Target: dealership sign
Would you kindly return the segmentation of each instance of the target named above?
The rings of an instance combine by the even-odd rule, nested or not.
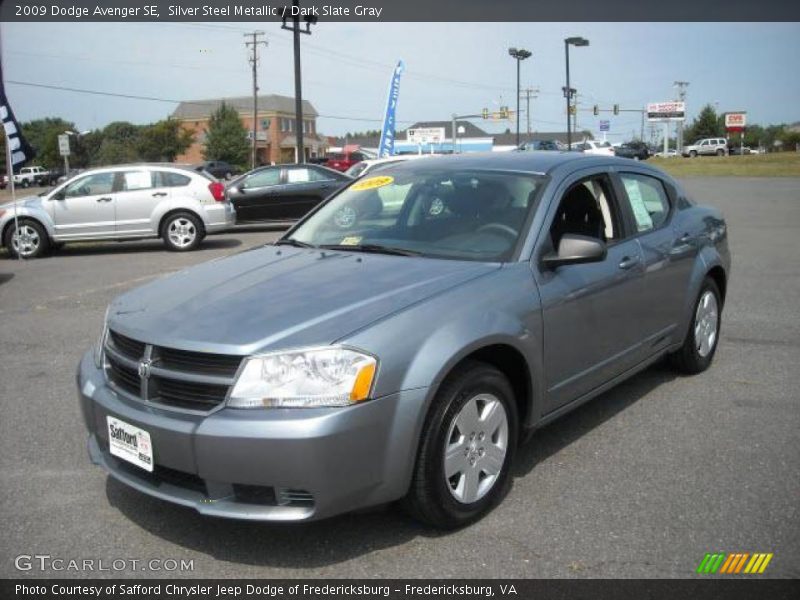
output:
[[[685,102],[661,102],[659,103],[651,103],[647,105],[647,117],[649,121],[681,121],[685,120]]]
[[[746,112],[737,112],[733,113],[725,113],[725,127],[727,131],[735,132],[744,130],[746,123]]]
[[[445,127],[433,127],[431,128],[411,128],[407,130],[407,141],[411,143],[422,144],[434,144],[441,143],[445,138]]]

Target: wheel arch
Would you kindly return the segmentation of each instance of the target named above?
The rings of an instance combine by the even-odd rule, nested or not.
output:
[[[180,213],[188,213],[198,219],[202,230],[201,235],[206,236],[206,224],[203,216],[199,214],[195,211],[189,208],[181,207],[169,209],[161,216],[158,223],[157,235],[162,238],[164,234],[163,229],[168,219],[173,216]]]

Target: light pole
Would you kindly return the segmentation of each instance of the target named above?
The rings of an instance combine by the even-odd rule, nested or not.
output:
[[[293,32],[294,63],[295,95],[295,124],[297,144],[297,163],[305,163],[304,139],[304,129],[302,98],[301,67],[300,40],[300,34],[311,35],[311,26],[317,23],[317,17],[311,14],[302,15],[298,0],[292,0],[291,16],[286,16],[286,11],[288,7],[284,7],[284,14],[282,28]],[[301,20],[305,21],[305,30],[301,29]],[[288,20],[292,20],[292,26],[287,25]]]
[[[520,121],[519,117],[520,113],[520,65],[521,61],[531,57],[532,53],[530,51],[523,49],[518,49],[513,47],[508,50],[509,55],[516,60],[517,71],[516,88],[516,144],[518,148],[520,144]]]
[[[571,98],[574,91],[570,86],[569,53],[569,46],[573,45],[577,47],[589,46],[589,40],[582,37],[571,37],[564,40],[565,46],[566,68],[566,86],[564,93],[566,98],[567,114],[567,141],[569,149],[571,149],[571,140],[572,134],[571,130],[570,117]]]

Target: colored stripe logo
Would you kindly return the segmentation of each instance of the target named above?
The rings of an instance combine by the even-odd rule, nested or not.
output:
[[[762,574],[773,557],[773,553],[758,553],[737,552],[733,553],[706,553],[703,559],[695,571],[699,574]]]

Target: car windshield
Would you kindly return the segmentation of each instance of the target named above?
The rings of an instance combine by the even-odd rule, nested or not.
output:
[[[506,261],[512,256],[518,241],[524,233],[527,216],[538,199],[544,180],[541,176],[482,170],[439,171],[428,169],[400,170],[396,167],[358,181],[333,198],[298,226],[283,242],[345,250],[419,255],[437,258],[482,261]]]

